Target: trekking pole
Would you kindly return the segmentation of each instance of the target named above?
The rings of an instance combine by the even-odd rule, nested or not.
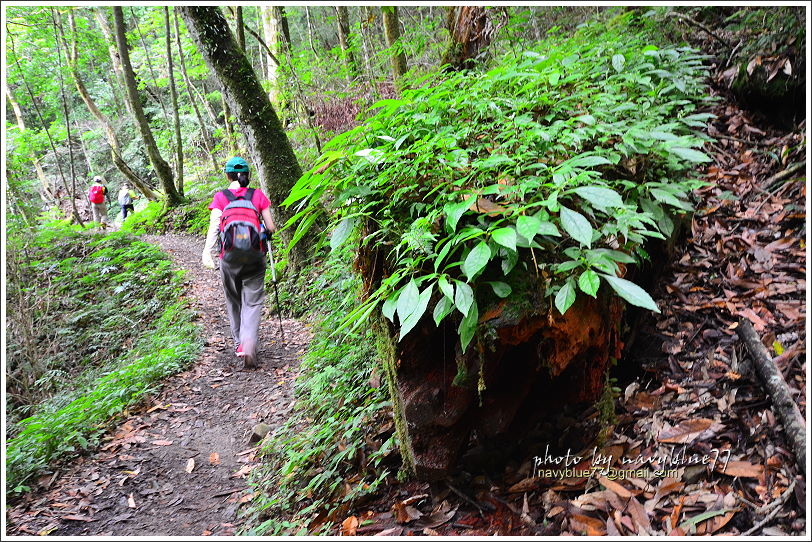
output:
[[[272,243],[272,236],[269,230],[268,235],[267,244],[272,276],[273,287],[274,289],[277,308],[277,312],[282,340],[284,342],[285,340],[281,316],[281,308],[279,300],[277,282],[274,259],[273,260]]]

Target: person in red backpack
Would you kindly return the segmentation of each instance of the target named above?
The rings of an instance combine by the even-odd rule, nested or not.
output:
[[[220,274],[224,291],[227,311],[236,355],[243,359],[245,368],[256,367],[256,350],[259,326],[264,300],[264,282],[266,266],[264,233],[276,231],[270,210],[271,203],[260,189],[249,188],[249,164],[238,156],[228,160],[224,169],[226,177],[231,183],[228,189],[217,192],[208,207],[211,211],[209,228],[202,256],[203,266],[215,269],[212,253],[215,244],[219,244]]]
[[[88,200],[90,204],[92,215],[92,220],[106,227],[108,223],[107,212],[107,208],[105,202],[108,192],[107,187],[105,186],[101,177],[95,176],[88,192]]]

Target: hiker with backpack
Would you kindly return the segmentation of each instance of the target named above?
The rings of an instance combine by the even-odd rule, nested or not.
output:
[[[137,194],[130,189],[128,183],[124,183],[118,193],[118,202],[121,207],[123,216],[122,220],[126,220],[129,211],[134,213],[134,200],[138,198]]]
[[[211,210],[210,223],[202,256],[203,265],[211,269],[216,268],[211,254],[215,244],[219,241],[220,274],[224,291],[228,316],[236,355],[243,359],[245,368],[256,367],[256,351],[259,326],[264,300],[264,288],[267,246],[264,234],[277,230],[270,212],[270,201],[261,190],[249,187],[249,164],[238,156],[228,160],[224,169],[226,177],[231,183],[227,189],[217,192],[208,208]]]
[[[88,200],[90,204],[92,215],[92,220],[106,227],[108,222],[107,215],[107,208],[105,202],[108,198],[108,190],[100,176],[95,176],[92,184],[89,189],[88,196]]]

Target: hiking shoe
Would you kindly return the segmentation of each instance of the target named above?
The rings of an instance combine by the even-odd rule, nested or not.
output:
[[[244,369],[252,369],[257,367],[256,359],[255,356],[246,355],[245,354],[243,358],[244,360]]]
[[[237,357],[245,357],[245,354],[242,349],[242,345],[240,344],[239,343],[235,349],[235,353]]]

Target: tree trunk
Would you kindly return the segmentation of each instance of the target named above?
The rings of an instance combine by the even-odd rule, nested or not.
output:
[[[159,104],[163,114],[163,119],[165,124],[168,129],[172,124],[168,110],[164,102],[158,89],[156,72],[153,68],[151,60],[151,52],[145,40],[140,28],[137,17],[132,6],[130,8],[132,19],[135,20],[135,28],[139,36],[140,41],[144,51],[144,56],[152,81],[152,86],[156,89],[154,92],[145,84],[143,88],[147,94],[152,95]],[[133,69],[132,73],[134,78],[136,78],[136,89],[138,85],[137,75]],[[143,107],[147,102],[141,101],[143,97],[139,94],[139,100]]]
[[[339,42],[344,56],[344,60],[347,71],[347,78],[349,83],[352,83],[358,75],[358,71],[355,57],[352,51],[350,41],[350,26],[347,6],[336,6],[335,8],[337,15]]]
[[[260,186],[276,206],[285,199],[302,172],[298,162],[279,120],[252,67],[238,46],[221,12],[217,8],[184,6],[178,8],[212,75],[221,87],[224,97],[239,120],[255,165]],[[293,269],[298,270],[308,254],[306,243],[291,254],[290,262]],[[277,219],[281,225],[292,215],[289,211],[276,207]],[[289,242],[291,234],[289,230],[282,234],[284,240]]]
[[[30,157],[38,178],[42,187],[42,196],[44,201],[49,202],[53,200],[54,196],[52,188],[49,183],[40,163],[32,151]],[[10,88],[6,84],[5,89],[5,93],[14,113],[20,133],[26,132],[26,127],[21,109]]]
[[[76,205],[76,177],[71,132],[71,122],[69,109],[64,87],[64,81],[62,75],[62,64],[61,62],[62,54],[60,50],[60,41],[59,37],[61,32],[57,14],[55,9],[51,8],[54,35],[57,51],[59,81],[60,95],[63,108],[63,112],[66,131],[66,138],[69,157],[69,169],[71,177],[71,182],[69,191],[72,213],[72,219],[76,221],[80,226],[84,226]],[[68,57],[68,52],[65,48],[65,56]]]
[[[399,50],[400,28],[399,29],[398,7],[381,7],[384,29],[387,45],[390,50],[390,59],[395,86],[399,86],[401,77],[406,73],[407,69],[405,54]]]
[[[108,52],[115,75],[118,80],[119,84],[115,85],[111,84],[111,86],[116,103],[123,103],[129,115],[132,117],[133,113],[130,104],[122,94],[121,90],[126,87],[125,83],[119,55],[115,45],[115,40],[106,15],[101,8],[94,8],[94,14],[97,22],[105,37],[108,48]],[[69,14],[72,18],[72,10]]]
[[[282,90],[285,85],[285,80],[282,67],[279,63],[285,58],[284,52],[284,35],[282,27],[282,15],[281,8],[277,6],[262,6],[261,11],[264,39],[265,44],[268,48],[266,78],[269,83],[269,90],[268,95],[271,102],[280,116],[284,116],[287,105],[284,100]]]
[[[177,91],[175,82],[172,55],[169,7],[164,6],[165,21],[166,43],[167,67],[169,76],[173,115],[176,146],[176,172],[178,193],[182,196],[184,192],[183,153],[183,148],[181,134]]]
[[[165,204],[169,207],[178,205],[182,200],[175,187],[171,170],[169,166],[161,156],[143,111],[137,90],[134,74],[130,60],[123,14],[121,7],[113,6],[116,32],[116,41],[121,59],[122,67],[126,84],[127,96],[133,110],[140,134],[148,153],[150,161],[158,177],[166,197]]]
[[[181,68],[181,72],[194,113],[199,125],[204,148],[212,163],[213,171],[217,171],[218,167],[214,151],[214,145],[206,125],[199,109],[194,92],[194,88],[191,81],[187,70],[182,46],[179,22],[177,12],[173,7],[174,24],[175,28],[176,40]]]
[[[317,60],[321,60],[320,59],[319,55],[314,45],[313,36],[313,26],[312,24],[310,10],[308,6],[305,6],[306,22],[307,22],[308,38],[309,44],[312,51]]]
[[[236,6],[235,17],[236,34],[237,42],[240,47],[244,53],[246,52],[245,41],[245,36],[243,15],[242,6]]]
[[[488,11],[482,6],[459,6],[455,7],[447,7],[446,27],[450,36],[448,45],[441,61],[441,65],[447,65],[452,70],[459,70],[472,68],[477,60],[483,55],[497,29],[490,21],[488,17]]]
[[[110,121],[99,109],[87,90],[80,72],[77,67],[78,53],[76,42],[75,22],[73,12],[69,11],[69,20],[73,36],[70,48],[69,63],[70,72],[80,96],[91,114],[96,118],[101,125],[106,138],[111,148],[111,152],[114,164],[117,168],[135,187],[140,192],[150,201],[156,201],[159,197],[141,177],[127,165],[122,156],[120,143],[117,135]],[[97,20],[106,20],[101,13],[96,11]],[[129,102],[127,102],[128,110],[132,111]],[[115,58],[119,58],[116,52]]]

